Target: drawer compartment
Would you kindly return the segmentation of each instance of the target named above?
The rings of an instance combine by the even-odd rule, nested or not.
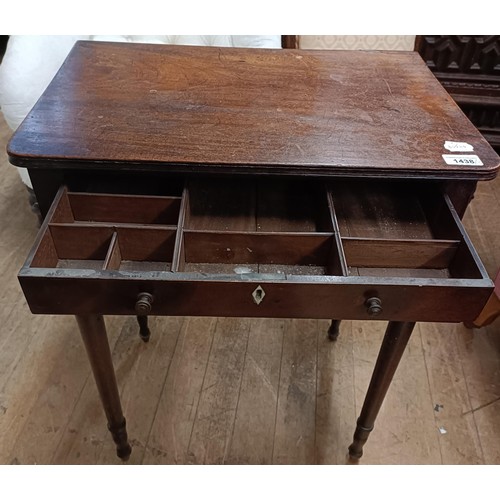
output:
[[[423,278],[482,278],[481,264],[477,265],[461,223],[449,199],[431,185],[408,184],[399,182],[350,182],[346,181],[332,184],[331,194],[349,275],[370,276],[393,276]]]
[[[184,195],[184,211],[179,248],[180,259],[176,271],[191,273],[220,274],[235,274],[336,275],[341,274],[341,257],[333,227],[332,213],[329,207],[325,187],[320,184],[308,181],[286,180],[247,180],[243,182],[234,180],[205,179],[190,181]]]
[[[219,273],[227,274],[262,273],[266,274],[270,273],[300,275],[331,275],[336,273],[334,263],[336,256],[336,250],[333,236],[326,234],[304,234],[254,233],[184,231],[184,262],[179,270],[186,272]]]
[[[51,223],[91,223],[134,224],[177,225],[180,209],[181,197],[167,196],[150,196],[107,194],[81,193],[72,193],[65,190],[61,196],[51,219]]]
[[[139,271],[170,271],[174,253],[181,198],[177,197],[126,196],[77,193],[68,193],[65,188],[58,193],[48,217],[46,227],[42,229],[37,243],[29,259],[31,267],[51,269],[114,270]]]
[[[151,314],[271,317],[370,319],[370,299],[377,298],[383,309],[375,318],[405,321],[464,321],[474,319],[483,307],[493,287],[449,199],[430,184],[348,181],[301,181],[197,179],[187,181],[182,197],[72,193],[62,188],[55,199],[19,278],[32,311],[38,313],[77,314],[133,314],[138,293],[147,292],[154,296]],[[255,301],[256,292],[262,295],[261,300]]]
[[[113,237],[113,228],[95,227],[56,225],[47,227],[33,257],[31,267],[62,269],[66,268],[103,270],[105,260]]]
[[[146,271],[171,271],[176,235],[176,229],[143,227],[117,227],[109,247],[108,252],[103,269],[108,270],[117,270],[137,272]]]
[[[188,202],[185,224],[186,229],[224,231],[275,232],[332,232],[332,224],[324,187],[308,180],[246,180],[201,179],[188,182]]]

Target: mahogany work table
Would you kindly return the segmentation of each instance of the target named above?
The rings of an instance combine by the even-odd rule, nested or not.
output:
[[[87,42],[78,42],[47,89],[7,146],[11,164],[28,168],[45,221],[18,278],[33,314],[76,314],[119,458],[125,459],[131,454],[103,319],[106,314],[138,315],[142,340],[148,340],[147,315],[183,315],[333,319],[328,336],[335,340],[341,319],[389,321],[349,452],[352,459],[360,456],[416,321],[458,322],[475,320],[494,288],[460,221],[479,181],[495,177],[500,159],[427,69],[417,53],[240,49]]]

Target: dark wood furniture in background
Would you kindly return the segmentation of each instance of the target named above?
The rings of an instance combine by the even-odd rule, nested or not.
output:
[[[416,39],[415,48],[421,55],[430,69],[472,122],[495,149],[500,153],[500,35],[418,35]],[[498,298],[500,285],[497,278],[497,287],[485,309],[473,323],[467,323],[469,327],[481,327],[490,323],[500,312],[500,303]]]
[[[298,39],[298,35],[282,35],[281,38],[281,42],[282,48],[291,49],[298,49],[299,47]]]
[[[32,312],[40,314],[76,314],[119,457],[126,459],[130,451],[103,319],[104,314],[139,314],[144,337],[147,315],[320,318],[334,319],[330,333],[335,338],[340,319],[387,319],[389,323],[348,454],[358,460],[416,321],[471,322],[483,308],[493,287],[460,221],[478,182],[495,177],[500,159],[439,84],[415,52],[381,52],[230,49],[88,42],[78,42],[47,90],[10,141],[8,148],[11,163],[28,168],[45,220],[19,278]],[[449,154],[445,141],[465,142],[474,152]]]
[[[500,35],[418,35],[416,39],[415,48],[420,54],[430,69],[468,117],[496,150],[500,152]]]

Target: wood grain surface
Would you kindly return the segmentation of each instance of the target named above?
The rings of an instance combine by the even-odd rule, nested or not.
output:
[[[72,168],[91,165],[97,169],[128,167],[174,171],[347,175],[492,178],[499,166],[499,158],[429,71],[416,52],[271,50],[131,44],[79,41],[75,46],[61,69],[14,136],[8,148],[12,163],[31,167]],[[482,161],[483,166],[447,165],[443,159],[445,141],[468,142]]]

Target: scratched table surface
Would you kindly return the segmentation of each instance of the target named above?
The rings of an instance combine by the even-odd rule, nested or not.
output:
[[[119,165],[180,171],[341,175],[482,179],[493,178],[498,167],[498,157],[441,86],[415,52],[269,50],[111,43],[82,41],[77,43],[56,76],[14,136],[8,148],[11,162],[19,166],[56,168],[60,165],[69,168],[92,164],[93,168]],[[447,141],[466,143],[472,151],[456,153],[443,147]],[[455,164],[442,158],[447,155],[460,155]]]

